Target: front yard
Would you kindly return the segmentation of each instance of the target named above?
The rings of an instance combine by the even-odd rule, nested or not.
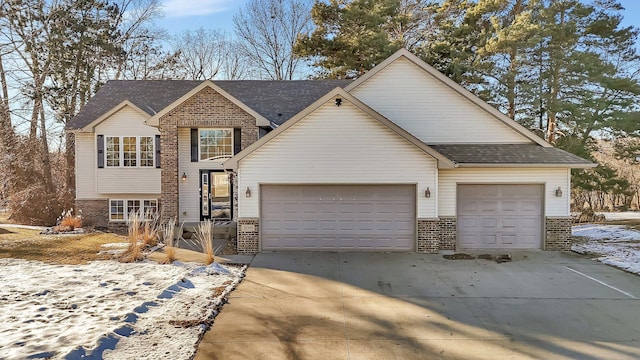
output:
[[[0,291],[0,359],[48,358],[59,359],[79,359],[83,357],[113,359],[133,358],[162,359],[190,359],[195,352],[200,337],[209,326],[228,295],[243,278],[245,267],[214,264],[208,266],[190,262],[165,265],[149,260],[133,263],[122,263],[114,260],[100,261],[110,258],[108,254],[97,255],[105,244],[124,243],[127,239],[117,235],[102,233],[83,235],[39,235],[40,230],[0,224],[0,277],[3,281]]]

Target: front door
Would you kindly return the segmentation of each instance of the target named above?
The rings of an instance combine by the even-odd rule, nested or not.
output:
[[[201,206],[201,220],[207,219],[223,221],[232,219],[232,188],[230,182],[229,174],[222,171],[201,170],[200,174],[201,188],[200,200]]]

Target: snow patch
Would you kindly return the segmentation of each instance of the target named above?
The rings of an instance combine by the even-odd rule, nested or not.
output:
[[[75,359],[83,357],[113,359],[133,358],[142,359],[190,359],[195,352],[197,342],[210,323],[227,294],[239,283],[244,273],[244,268],[220,265],[206,266],[189,263],[175,265],[160,265],[150,262],[127,264],[111,261],[98,261],[83,265],[52,265],[39,262],[14,259],[0,259],[0,278],[4,279],[0,291],[0,359],[48,358],[59,359]]]
[[[597,255],[596,259],[606,264],[640,275],[640,232],[620,225],[584,224],[573,226],[572,235],[582,237],[581,241],[576,242],[572,246],[572,250],[581,254]]]

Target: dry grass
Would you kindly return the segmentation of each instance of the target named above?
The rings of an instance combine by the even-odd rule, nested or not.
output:
[[[129,245],[126,250],[122,255],[120,259],[121,262],[134,262],[142,260],[142,248],[144,245],[144,243],[140,242],[141,224],[141,220],[138,212],[132,212],[129,214],[128,227],[128,233],[127,240]]]
[[[162,241],[165,245],[164,251],[165,257],[162,262],[164,264],[169,264],[176,260],[175,237],[174,238],[175,226],[175,218],[170,218],[168,222],[161,225],[159,233]]]
[[[110,243],[125,242],[125,237],[108,233],[97,233],[71,236],[51,235],[40,235],[39,231],[19,228],[0,228],[0,242],[0,258],[11,258],[40,261],[57,264],[85,264],[90,261],[110,259],[110,255],[98,255],[102,245]]]
[[[612,225],[624,225],[632,229],[639,230],[640,230],[640,219],[630,219],[626,220],[617,220],[607,221],[603,224]]]
[[[199,223],[198,227],[193,235],[196,237],[196,242],[201,246],[202,250],[206,257],[205,262],[206,265],[209,265],[214,262],[214,253],[212,241],[213,237],[213,224],[210,220],[206,220]]]

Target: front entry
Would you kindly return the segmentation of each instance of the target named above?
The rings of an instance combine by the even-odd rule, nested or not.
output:
[[[229,174],[222,171],[200,170],[200,206],[200,216],[201,220],[210,219],[210,220],[219,221],[231,220],[233,215],[232,212],[233,207],[232,200],[232,188],[230,182]]]

